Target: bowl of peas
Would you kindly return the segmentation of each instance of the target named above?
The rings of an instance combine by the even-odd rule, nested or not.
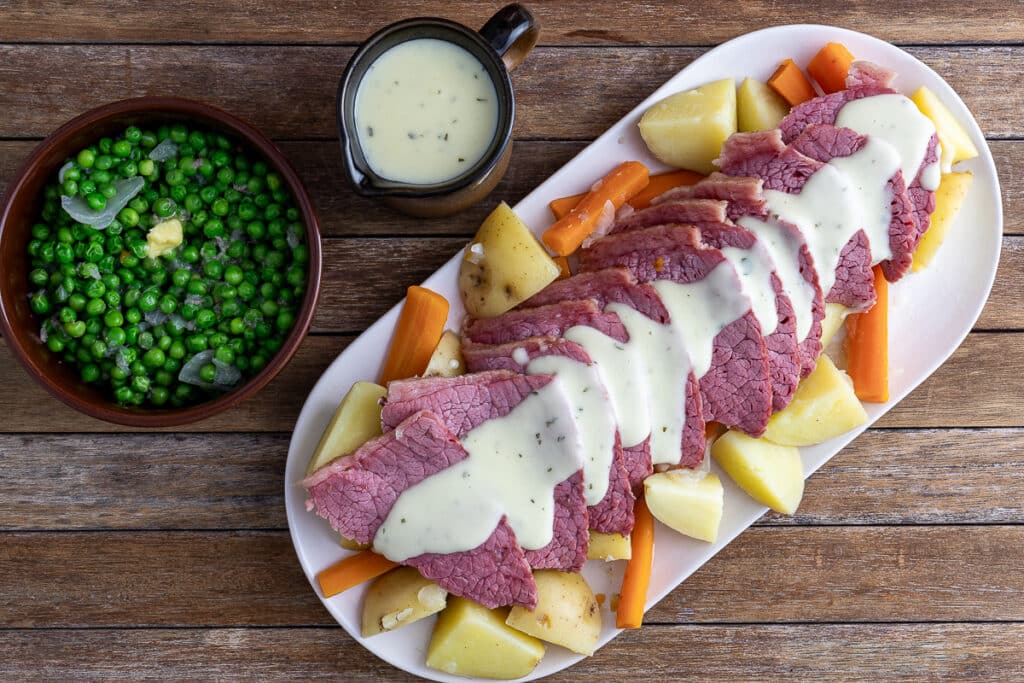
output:
[[[210,417],[257,393],[289,362],[309,329],[319,292],[321,265],[319,226],[312,204],[295,171],[274,144],[259,131],[226,112],[198,102],[172,97],[144,97],[112,103],[78,116],[53,133],[36,148],[8,186],[0,204],[0,324],[7,345],[33,378],[54,396],[83,413],[110,422],[143,427],[181,425]]]

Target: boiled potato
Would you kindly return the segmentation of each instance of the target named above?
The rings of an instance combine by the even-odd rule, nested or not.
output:
[[[505,608],[491,610],[465,598],[449,595],[447,607],[439,614],[427,651],[426,666],[450,674],[504,680],[519,678],[530,673],[544,656],[545,648],[542,641],[505,624],[509,611]]]
[[[459,336],[451,330],[446,330],[442,335],[428,363],[424,376],[431,377],[452,377],[465,374],[465,367],[461,349],[461,341]]]
[[[582,575],[551,570],[538,570],[534,574],[538,592],[538,604],[536,609],[530,610],[520,606],[513,607],[506,620],[506,624],[525,633],[584,655],[592,655],[596,646],[601,628],[601,610],[593,592]]]
[[[704,173],[715,171],[712,161],[719,156],[723,142],[737,130],[736,89],[734,79],[724,79],[684,92],[673,95],[655,104],[646,111],[639,124],[641,136],[654,156],[667,164]]]
[[[842,325],[849,313],[849,309],[841,304],[833,303],[825,303],[825,314],[821,324],[822,331],[821,338],[821,343],[822,349],[827,348]]]
[[[930,89],[922,85],[910,98],[922,113],[932,121],[938,134],[944,152],[943,157],[945,161],[947,148],[952,150],[952,157],[943,167],[943,171],[949,171],[950,164],[978,157],[978,151],[967,132],[955,117]]]
[[[800,382],[790,404],[770,418],[763,438],[778,444],[798,447],[819,444],[849,431],[867,421],[867,414],[854,392],[852,382],[846,374],[837,369],[829,357],[823,354],[818,360],[815,370]]]
[[[936,202],[929,229],[922,238],[913,256],[912,270],[916,272],[924,269],[931,262],[951,227],[967,195],[973,180],[972,172],[944,173],[935,194]]]
[[[743,80],[737,92],[737,118],[738,130],[742,132],[748,132],[775,129],[784,117],[789,113],[790,107],[787,102],[766,84],[748,77]]]
[[[156,258],[170,251],[181,244],[183,240],[183,227],[181,222],[177,217],[155,224],[147,233],[147,257]]]
[[[627,560],[631,558],[631,538],[617,533],[604,533],[591,530],[589,534],[588,559],[597,559],[606,561]]]
[[[381,576],[371,583],[365,596],[362,611],[362,636],[367,637],[395,629],[436,613],[445,608],[447,599],[447,592],[432,581],[421,576],[418,570],[412,567],[399,567]]]
[[[671,470],[648,476],[644,482],[645,500],[652,515],[664,524],[678,532],[695,539],[711,542],[716,540],[723,512],[724,490],[717,474],[684,470]]]
[[[738,486],[754,499],[776,511],[785,514],[794,514],[802,497],[804,486],[803,466],[798,449],[794,447],[777,445],[762,438],[756,439],[739,432],[730,430],[716,441],[711,448],[712,456]]]
[[[307,476],[337,458],[352,452],[370,439],[382,433],[380,400],[386,395],[387,391],[383,386],[368,382],[355,382],[340,404],[314,452],[307,469]]]
[[[465,250],[459,273],[459,287],[467,312],[474,317],[492,317],[507,311],[538,292],[559,276],[560,269],[537,239],[506,203],[502,202],[484,221],[476,235]]]

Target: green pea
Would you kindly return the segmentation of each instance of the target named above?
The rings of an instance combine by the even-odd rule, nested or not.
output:
[[[211,363],[209,363],[202,366],[199,371],[199,378],[203,381],[211,383],[215,380],[217,371],[216,366]]]
[[[165,386],[157,386],[152,388],[149,399],[152,404],[158,406],[164,405],[169,401],[170,393]],[[166,376],[170,376],[168,372]]]
[[[185,344],[178,340],[174,340],[167,351],[167,356],[173,359],[183,359],[187,351]]]
[[[124,314],[125,321],[131,325],[135,325],[141,322],[142,316],[141,311],[137,308],[129,308]]]
[[[127,158],[131,152],[131,144],[126,140],[119,140],[114,142],[111,150],[115,156],[122,158]]]
[[[169,197],[157,199],[153,204],[153,211],[160,217],[165,218],[174,214],[177,209],[175,201]]]
[[[160,298],[159,305],[160,311],[168,315],[173,314],[177,308],[177,301],[172,297],[168,295],[165,295]]]
[[[188,245],[181,251],[181,259],[188,263],[194,263],[198,261],[200,257],[198,249],[193,245]]]
[[[212,279],[219,280],[223,274],[223,264],[217,260],[211,260],[204,263],[203,268],[205,274]]]
[[[150,349],[143,355],[143,363],[150,368],[157,368],[162,367],[166,359],[164,351],[155,347]]]
[[[62,184],[62,194],[69,197],[73,197],[77,195],[80,189],[77,181],[70,179],[66,179]]]
[[[124,323],[124,318],[121,312],[117,310],[109,310],[104,317],[104,323],[109,327],[121,327]]]
[[[103,314],[106,310],[107,306],[105,302],[102,298],[92,298],[87,303],[85,309],[86,313],[90,316],[98,316]]]
[[[124,328],[125,332],[125,343],[133,345],[137,343],[139,332],[139,328],[135,325],[131,325]]]
[[[233,364],[235,357],[234,353],[229,346],[222,346],[216,349],[214,357],[221,362],[227,364]]]
[[[92,168],[96,159],[95,153],[91,149],[87,148],[80,151],[77,156],[77,164],[83,168]]]
[[[283,309],[278,314],[275,323],[278,330],[282,332],[286,332],[290,330],[294,323],[294,316],[292,312],[286,309]]]
[[[135,393],[128,387],[120,387],[114,391],[114,397],[117,402],[123,404],[127,404],[131,403]]]
[[[188,350],[193,353],[197,353],[207,349],[207,337],[203,334],[199,333],[190,336],[186,338],[185,343]]]
[[[211,218],[205,222],[203,226],[203,234],[208,238],[214,238],[223,236],[225,233],[224,226],[221,220],[217,218]]]
[[[82,380],[87,383],[92,383],[97,381],[100,379],[101,373],[100,369],[96,364],[90,363],[82,367],[80,373]]]
[[[246,231],[250,238],[254,240],[262,240],[266,235],[266,228],[263,222],[257,220],[249,223],[246,227]]]
[[[204,159],[201,164],[198,170],[201,175],[208,179],[213,177],[215,173],[216,169],[212,162],[207,159]]]
[[[65,323],[64,328],[65,332],[70,336],[74,338],[82,337],[86,332],[86,324],[82,321],[77,320],[71,322]]]
[[[129,126],[125,131],[125,139],[130,143],[135,144],[139,143],[142,138],[142,130],[135,126]]]
[[[183,172],[179,169],[173,168],[166,173],[165,178],[167,185],[172,187],[182,185],[186,182],[186,178]]]
[[[152,159],[143,159],[138,164],[138,171],[141,176],[148,177],[154,175],[156,168]]]
[[[84,310],[87,303],[87,298],[81,293],[76,292],[71,294],[68,300],[68,304],[71,309],[76,312],[80,312]]]
[[[139,142],[140,147],[151,149],[158,144],[157,135],[150,131],[144,131],[141,136]]]
[[[208,308],[204,308],[199,310],[196,314],[195,320],[198,327],[205,329],[214,325],[216,321],[216,315],[214,311]]]
[[[96,157],[94,167],[100,170],[108,170],[114,165],[114,158],[105,153]]]
[[[205,282],[199,279],[192,279],[187,284],[186,291],[191,295],[201,296],[207,294],[208,288]]]

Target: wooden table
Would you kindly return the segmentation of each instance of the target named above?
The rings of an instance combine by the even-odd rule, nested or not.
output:
[[[135,432],[82,417],[45,394],[0,347],[0,680],[161,679],[262,679],[409,680],[352,642],[322,608],[298,566],[285,525],[282,475],[291,428],[312,383],[351,339],[461,247],[494,200],[516,201],[673,74],[711,46],[752,29],[783,23],[832,22],[899,43],[941,73],[964,98],[988,136],[1000,171],[1007,217],[1002,262],[991,300],[964,346],[923,386],[810,480],[801,510],[795,517],[767,516],[646,615],[645,628],[628,634],[554,680],[839,678],[844,679],[1021,679],[1024,675],[1024,310],[1017,302],[1024,283],[1024,102],[1018,77],[1024,60],[1024,12],[1014,0],[861,2],[742,0],[729,4],[582,1],[532,4],[543,25],[542,44],[513,75],[519,100],[514,161],[492,201],[452,220],[412,221],[354,196],[342,179],[334,118],[335,82],[357,43],[375,28],[408,15],[443,15],[478,27],[499,4],[463,2],[249,2],[197,0],[177,9],[166,3],[0,1],[0,187],[39,140],[69,118],[100,103],[148,93],[195,97],[237,113],[275,138],[303,176],[322,218],[325,253],[322,297],[312,332],[290,365],[260,396],[214,419],[169,433]]]

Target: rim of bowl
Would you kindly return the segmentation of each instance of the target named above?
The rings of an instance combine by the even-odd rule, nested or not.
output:
[[[205,118],[224,126],[254,148],[280,173],[292,195],[303,218],[309,255],[305,296],[292,328],[281,347],[262,370],[239,387],[209,401],[179,409],[171,409],[122,407],[111,401],[86,399],[69,391],[52,377],[47,363],[39,363],[23,347],[14,330],[14,322],[9,316],[4,296],[0,296],[0,328],[9,348],[28,374],[50,394],[69,406],[89,416],[112,423],[137,427],[166,427],[182,425],[206,419],[235,406],[263,389],[290,361],[306,336],[312,321],[319,295],[322,265],[322,254],[319,222],[310,198],[293,166],[271,140],[256,128],[224,110],[198,101],[173,96],[146,96],[109,103],[84,112],[64,124],[38,144],[13,177],[0,200],[0,240],[4,236],[14,198],[18,196],[32,171],[48,160],[55,147],[66,138],[113,117],[134,114],[164,114],[188,119]]]

